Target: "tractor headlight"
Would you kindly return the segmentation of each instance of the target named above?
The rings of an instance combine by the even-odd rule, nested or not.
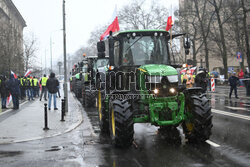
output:
[[[147,76],[148,82],[149,83],[161,83],[162,76]]]
[[[173,94],[176,92],[175,88],[170,88],[169,91],[172,95]]]
[[[154,92],[156,94],[160,93],[159,92],[159,89],[154,89],[153,93]]]
[[[167,76],[169,82],[172,83],[178,82],[178,75],[170,75],[172,76]]]

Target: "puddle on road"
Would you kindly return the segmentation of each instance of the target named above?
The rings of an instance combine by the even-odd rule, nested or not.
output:
[[[18,155],[23,154],[23,151],[0,151],[0,158],[9,157],[17,156]]]
[[[62,150],[64,148],[61,146],[52,146],[51,149],[45,150],[45,152],[49,152]]]

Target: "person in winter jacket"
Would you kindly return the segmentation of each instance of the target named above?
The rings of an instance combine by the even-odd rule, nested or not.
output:
[[[57,106],[56,105],[56,97],[58,90],[59,82],[55,77],[55,73],[52,72],[50,75],[49,79],[47,80],[46,85],[48,92],[48,96],[49,100],[48,105],[49,110],[51,110],[51,102],[53,96],[54,106],[54,110],[58,110]]]
[[[2,109],[6,109],[7,96],[8,97],[9,96],[9,92],[7,88],[7,86],[6,77],[4,76],[2,76],[0,80],[1,80],[0,87],[0,91],[2,102],[1,100],[2,104],[1,108],[2,106]]]
[[[20,89],[20,85],[21,85],[19,80],[14,78],[14,75],[12,74],[11,73],[10,78],[7,83],[7,86],[9,90],[11,95],[12,95],[13,105],[13,109],[19,109],[19,103]]]
[[[235,97],[238,98],[237,91],[237,85],[239,81],[239,78],[235,76],[237,75],[235,74],[234,72],[230,78],[229,76],[228,82],[229,80],[230,87],[230,91],[229,98],[231,99],[232,92],[234,89],[235,95]]]

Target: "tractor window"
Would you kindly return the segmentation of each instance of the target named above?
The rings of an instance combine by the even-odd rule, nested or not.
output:
[[[168,62],[166,38],[162,36],[163,37],[145,36],[139,36],[134,38],[124,38],[123,44],[122,57],[122,65],[127,66],[150,64],[167,64]]]
[[[108,59],[98,59],[96,62],[96,67],[98,68],[103,67],[107,65],[108,65],[109,61]]]

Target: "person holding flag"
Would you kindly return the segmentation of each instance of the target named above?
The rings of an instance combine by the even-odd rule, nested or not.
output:
[[[13,101],[13,109],[19,109],[19,104],[20,88],[20,81],[18,80],[16,75],[11,71],[10,79],[8,80],[7,85],[8,88],[12,97]]]

